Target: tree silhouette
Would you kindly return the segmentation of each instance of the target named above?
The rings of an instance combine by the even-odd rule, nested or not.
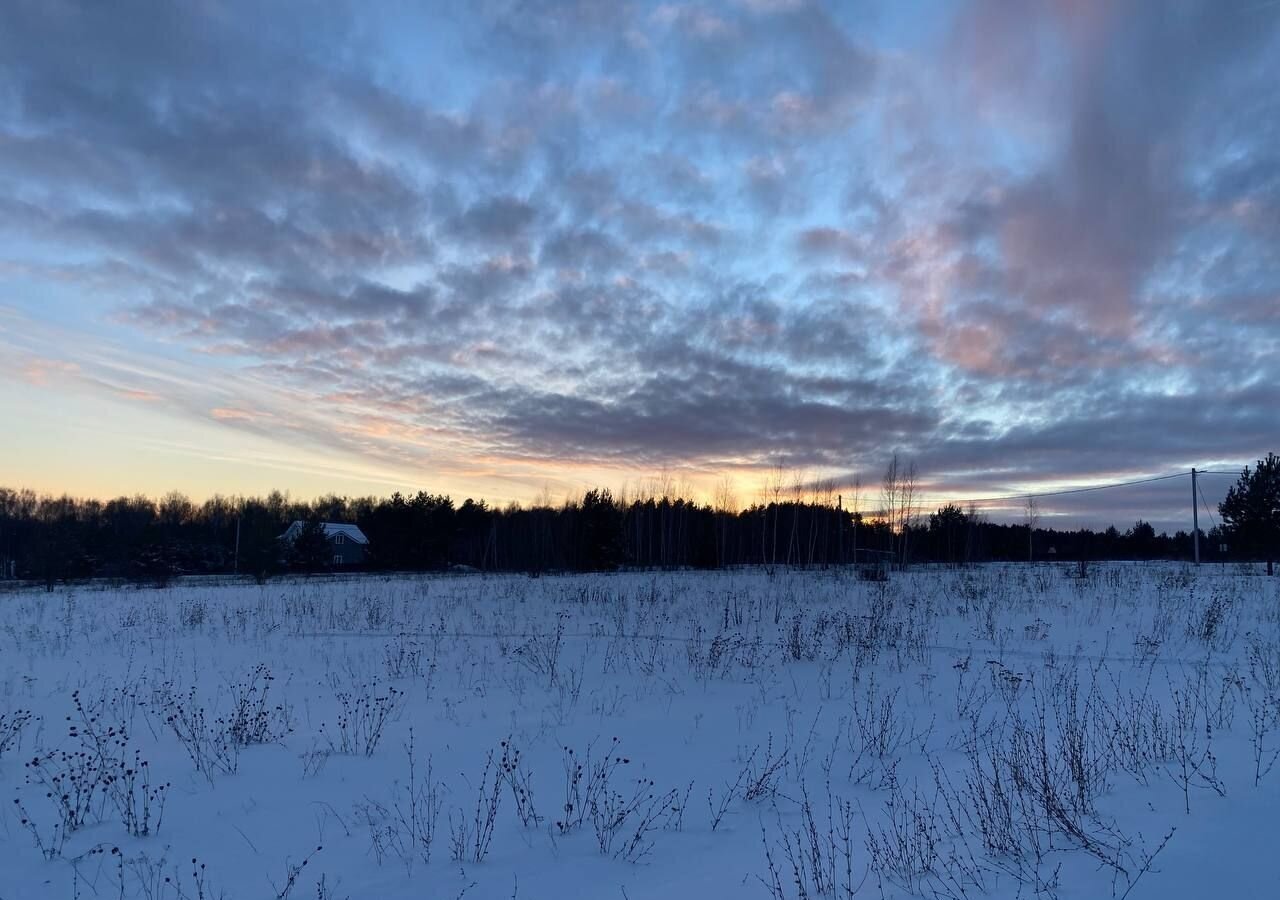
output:
[[[283,525],[267,505],[256,499],[245,503],[241,512],[241,534],[238,565],[239,571],[250,574],[260,583],[279,569],[283,551],[279,537]]]
[[[991,522],[972,505],[964,512],[950,504],[922,518],[910,462],[889,466],[879,508],[864,510],[858,484],[841,498],[830,485],[805,488],[803,479],[776,472],[757,503],[744,510],[733,500],[731,484],[723,485],[714,504],[691,500],[667,478],[620,497],[605,489],[590,490],[582,499],[553,503],[548,495],[532,507],[511,504],[498,508],[471,499],[455,507],[450,496],[426,491],[382,497],[323,496],[308,503],[278,492],[256,497],[214,496],[198,504],[175,492],[155,500],[139,495],[103,501],[0,488],[0,575],[55,583],[85,577],[152,579],[237,572],[263,580],[289,562],[309,570],[328,569],[335,551],[319,533],[318,522],[356,524],[369,539],[362,568],[383,571],[430,571],[455,566],[529,572],[799,564],[823,566],[861,560],[867,550],[895,559],[947,562],[1028,559],[1028,529],[1022,522]],[[1188,559],[1193,551],[1190,533],[1161,534],[1142,520],[1127,532],[1036,528],[1036,540],[1055,549],[1057,559]],[[1278,555],[1275,533],[1256,528],[1257,508],[1275,509],[1256,499],[1276,466],[1272,457],[1238,487],[1224,509],[1228,530],[1210,532],[1211,548],[1229,540],[1233,559]],[[298,553],[278,539],[292,523],[314,521]]]
[[[965,534],[969,519],[957,504],[947,503],[930,516],[929,529],[935,540],[935,550],[949,564],[954,564],[956,560],[956,551]]]
[[[1274,575],[1274,563],[1280,541],[1280,457],[1270,452],[1266,459],[1259,460],[1255,469],[1245,468],[1236,484],[1230,488],[1219,509],[1226,531],[1243,549],[1266,560],[1268,575]]]
[[[1131,554],[1138,559],[1147,559],[1151,558],[1156,541],[1156,535],[1153,525],[1143,520],[1139,519],[1126,535],[1131,545]]]
[[[320,520],[316,516],[306,520],[293,540],[290,550],[290,560],[293,568],[307,572],[312,572],[326,569],[330,563],[331,548]]]
[[[620,562],[622,547],[622,515],[609,489],[593,489],[584,496],[581,507],[582,525],[582,547],[584,567],[592,571],[615,569]]]

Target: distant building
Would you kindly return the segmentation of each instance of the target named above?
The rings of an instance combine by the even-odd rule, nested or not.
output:
[[[332,550],[331,564],[336,568],[362,564],[367,559],[369,540],[357,525],[352,524],[323,522],[321,526]],[[305,523],[300,520],[295,520],[280,538],[281,542],[292,543],[302,531]]]

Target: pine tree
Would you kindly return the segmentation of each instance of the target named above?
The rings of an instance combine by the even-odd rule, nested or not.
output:
[[[1224,526],[1233,539],[1244,551],[1266,559],[1268,575],[1274,575],[1274,563],[1280,543],[1280,457],[1271,452],[1266,459],[1258,461],[1256,468],[1252,471],[1246,466],[1237,483],[1231,488],[1219,507]]]
[[[330,561],[331,548],[322,524],[317,518],[310,518],[304,522],[297,536],[293,539],[290,556],[293,567],[302,571],[311,572],[327,569]]]

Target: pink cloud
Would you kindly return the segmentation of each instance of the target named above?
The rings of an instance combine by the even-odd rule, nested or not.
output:
[[[271,414],[257,411],[253,411],[232,407],[215,407],[210,410],[210,416],[214,419],[220,421],[236,421],[253,422],[265,419],[274,418]]]

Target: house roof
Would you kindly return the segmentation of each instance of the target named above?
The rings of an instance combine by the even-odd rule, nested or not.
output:
[[[357,525],[341,523],[321,523],[327,537],[333,537],[338,534],[343,534],[350,540],[354,541],[361,544],[367,544],[368,540],[366,536]]]
[[[368,539],[358,526],[354,524],[323,522],[320,523],[326,537],[331,539],[340,534],[352,541],[359,544],[369,544]],[[281,538],[292,539],[302,528],[304,524],[301,520],[295,520]]]

